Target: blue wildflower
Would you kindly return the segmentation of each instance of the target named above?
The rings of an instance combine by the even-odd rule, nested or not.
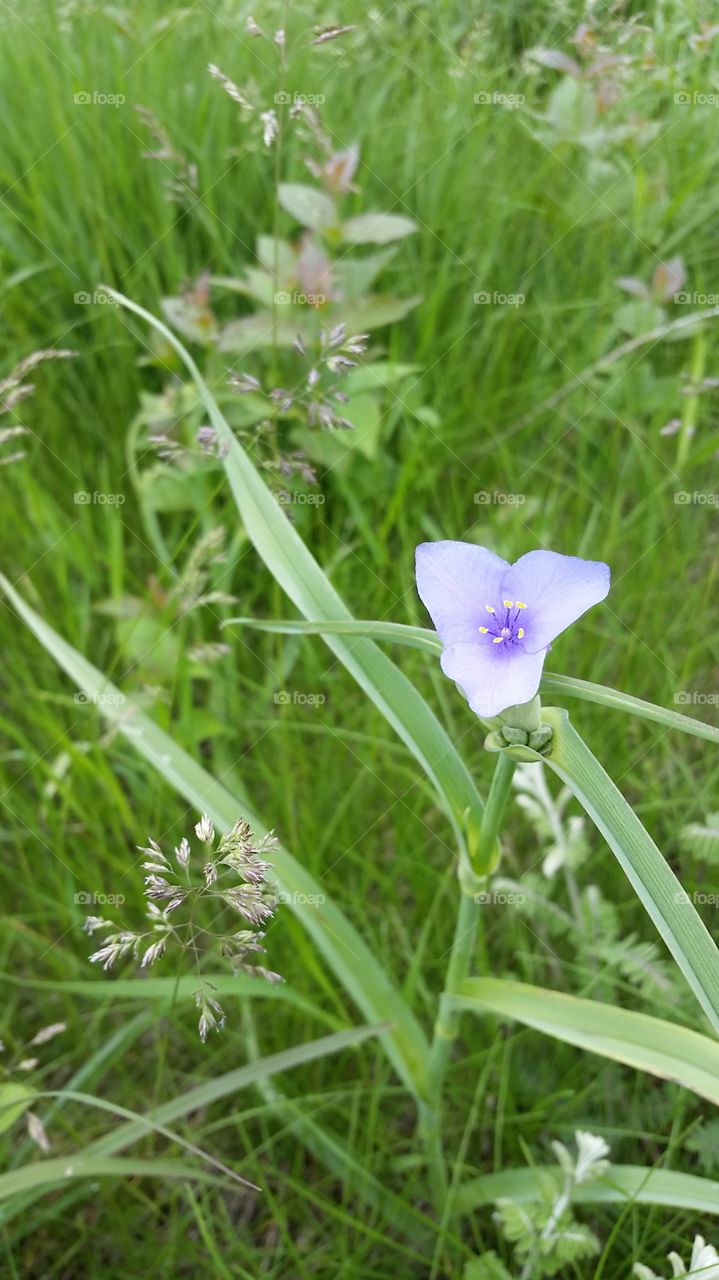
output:
[[[444,647],[441,657],[442,671],[457,683],[473,711],[482,718],[494,717],[510,706],[527,703],[538,690],[544,661],[552,640],[609,593],[610,571],[606,564],[543,550],[530,551],[512,565],[482,546],[456,541],[440,541],[420,544],[416,551],[416,576],[419,595],[428,610]]]

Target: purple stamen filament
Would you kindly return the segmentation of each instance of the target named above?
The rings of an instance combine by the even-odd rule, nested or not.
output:
[[[491,625],[478,627],[480,634],[485,635],[496,645],[503,644],[510,644],[523,640],[525,632],[524,628],[517,625],[521,611],[528,607],[523,602],[508,600],[503,600],[503,609],[498,610],[493,606],[486,603],[485,608],[491,618]]]

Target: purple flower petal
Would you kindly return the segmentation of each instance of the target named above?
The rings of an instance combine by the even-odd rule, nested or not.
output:
[[[441,656],[441,666],[444,673],[459,685],[471,708],[479,717],[488,718],[497,715],[508,707],[530,701],[539,687],[546,651],[530,654],[523,650],[502,650],[500,646],[458,643],[445,648]]]
[[[476,545],[457,541],[440,541],[420,544],[416,550],[416,576],[419,595],[431,616],[437,632],[445,645],[477,643],[478,628],[486,619],[485,605],[499,597],[502,580],[510,568],[507,562],[486,549]]]
[[[610,584],[610,569],[604,562],[589,561],[549,551],[537,550],[522,556],[511,568],[502,581],[502,591],[515,602],[519,600],[527,606],[521,615],[525,632],[524,650],[533,653],[546,649],[550,642],[589,609],[607,596]]]

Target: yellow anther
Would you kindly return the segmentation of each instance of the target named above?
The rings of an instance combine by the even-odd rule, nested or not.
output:
[[[525,603],[518,601],[514,603],[516,603],[516,607],[520,609],[524,609],[528,606]]]
[[[518,632],[517,634],[519,639],[523,639],[525,632],[523,628],[519,628]]]
[[[490,613],[490,614],[494,614],[495,610],[493,606],[486,604],[485,607],[486,611]]]
[[[488,634],[488,628],[484,626],[480,626],[478,631],[482,634]]]
[[[502,642],[503,638],[502,636],[495,636],[497,637],[493,637],[492,643],[497,644]]]
[[[513,601],[506,599],[503,602],[503,603],[505,607],[509,608],[513,607]]]

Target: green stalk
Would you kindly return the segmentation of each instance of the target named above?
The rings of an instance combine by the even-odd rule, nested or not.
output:
[[[440,998],[428,1060],[427,1085],[428,1101],[420,1105],[420,1130],[427,1155],[432,1192],[436,1206],[440,1211],[446,1197],[448,1184],[440,1124],[443,1084],[453,1044],[458,1034],[460,1011],[452,1002],[468,975],[477,939],[480,910],[476,891],[479,881],[460,866],[460,898],[453,942],[443,992]],[[501,752],[497,760],[472,861],[481,866],[495,865],[498,836],[516,764],[507,754]]]

